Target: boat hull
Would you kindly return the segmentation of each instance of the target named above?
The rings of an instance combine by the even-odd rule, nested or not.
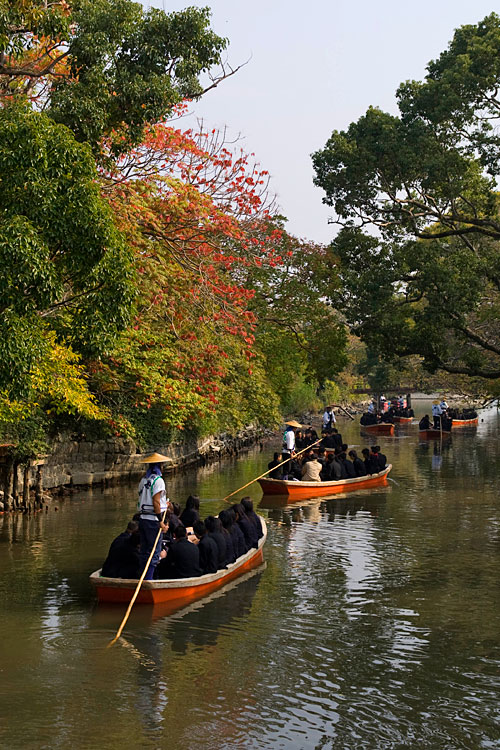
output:
[[[472,419],[464,420],[460,420],[452,419],[452,429],[458,428],[469,427],[474,427],[478,425],[478,417]]]
[[[389,465],[380,473],[366,476],[329,482],[309,482],[268,479],[258,479],[264,495],[274,495],[287,496],[287,502],[291,503],[299,500],[319,497],[374,487],[387,484],[387,476],[393,466]]]
[[[395,429],[393,423],[378,423],[378,424],[368,425],[361,425],[361,431],[372,434],[377,434],[393,436]]]
[[[403,424],[409,424],[413,421],[413,417],[399,417],[395,416],[394,418],[394,422],[396,423]]]
[[[263,547],[267,537],[267,529],[264,519],[260,516],[263,529],[263,536],[259,541],[259,546],[249,551],[226,568],[215,573],[192,578],[143,581],[135,603],[150,605],[167,604],[172,605],[172,611],[179,609],[218,590],[228,583],[261,565],[263,561]],[[99,570],[91,574],[90,581],[96,590],[98,602],[115,603],[129,603],[139,582],[135,579],[125,579],[101,577]]]
[[[438,439],[450,437],[451,434],[450,431],[444,431],[433,429],[429,429],[427,430],[419,430],[419,439]]]

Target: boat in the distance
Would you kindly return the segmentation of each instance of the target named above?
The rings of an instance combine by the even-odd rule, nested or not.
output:
[[[394,435],[395,427],[394,429],[394,424],[386,422],[381,422],[376,424],[364,425],[360,425],[361,431],[366,432],[372,434],[389,435],[390,436]]]
[[[267,527],[264,519],[259,515],[262,525],[263,535],[260,540],[257,548],[252,548],[233,563],[215,573],[196,577],[176,579],[158,579],[143,581],[136,600],[137,603],[153,605],[170,603],[173,611],[187,605],[221,588],[230,582],[262,564],[263,560],[263,547],[267,537]],[[116,603],[129,603],[138,584],[138,579],[127,579],[104,577],[100,575],[101,571],[97,570],[90,575],[90,582],[95,588],[99,602]]]
[[[394,416],[393,418],[395,423],[404,424],[409,424],[413,421],[413,417],[406,417]]]
[[[376,474],[333,481],[311,482],[263,478],[258,481],[265,496],[274,495],[287,496],[287,501],[292,502],[300,500],[326,496],[387,484],[387,477],[393,465],[389,464],[384,470]]]
[[[470,427],[474,427],[478,425],[478,417],[470,419],[452,419],[452,429],[455,428]]]
[[[440,430],[438,429],[430,428],[425,430],[419,430],[419,439],[436,439],[447,438],[451,436],[451,431]]]

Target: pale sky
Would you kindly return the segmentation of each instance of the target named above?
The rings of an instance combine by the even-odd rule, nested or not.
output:
[[[289,218],[288,230],[299,237],[326,243],[332,239],[334,228],[326,223],[332,211],[321,203],[322,191],[312,185],[313,173],[310,154],[324,145],[332,130],[345,128],[371,105],[395,113],[395,91],[400,82],[409,79],[422,79],[428,62],[445,49],[456,27],[477,22],[493,11],[500,13],[500,0],[421,0],[417,3],[399,1],[337,0],[213,0],[205,2],[169,0],[155,0],[144,4],[163,8],[167,11],[180,10],[189,5],[209,6],[212,10],[212,29],[230,41],[227,57],[233,67],[251,58],[244,68],[193,105],[193,113],[211,127],[228,126],[230,134],[242,133],[244,150],[255,153],[262,167],[271,173],[273,190],[283,213]]]

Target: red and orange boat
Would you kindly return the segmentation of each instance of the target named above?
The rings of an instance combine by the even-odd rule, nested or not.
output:
[[[462,419],[464,420],[456,419],[452,419],[452,428],[470,427],[474,427],[478,425],[478,417],[471,419]]]
[[[436,439],[447,438],[451,436],[451,431],[442,430],[431,428],[424,430],[419,430],[419,439]]]
[[[395,423],[404,424],[409,424],[413,421],[413,417],[402,417],[394,416],[393,418]]]
[[[373,434],[389,435],[390,436],[394,435],[395,428],[393,423],[380,422],[380,423],[368,425],[360,425],[361,430],[368,433]]]
[[[267,537],[267,527],[264,519],[260,516],[263,532],[258,547],[250,550],[226,568],[219,570],[215,573],[197,577],[178,579],[162,579],[143,581],[136,602],[149,605],[168,604],[172,605],[172,611],[179,609],[218,590],[230,582],[262,564],[263,560],[263,547]],[[102,577],[99,569],[90,575],[90,582],[95,587],[99,602],[116,603],[129,603],[139,582],[135,579],[126,579]]]
[[[314,482],[299,481],[264,478],[258,480],[264,495],[274,495],[287,496],[287,502],[294,502],[300,500],[326,496],[387,484],[387,476],[393,465],[388,465],[384,470],[376,474],[353,478],[334,481]]]

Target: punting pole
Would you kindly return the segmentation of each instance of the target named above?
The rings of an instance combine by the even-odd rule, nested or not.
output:
[[[281,466],[287,463],[291,459],[287,459],[276,466],[268,470],[259,476],[253,479],[249,482],[231,493],[223,498],[223,501],[227,501],[228,499],[247,487]],[[321,438],[316,441],[305,448],[295,453],[296,456],[301,454],[321,442],[322,438]]]
[[[336,408],[340,408],[350,419],[354,421],[354,417],[342,406],[338,404],[333,404],[332,406]]]
[[[139,592],[141,586],[152,559],[162,531],[161,524],[158,533],[145,567],[139,580],[136,588],[120,626],[114,638],[107,645],[108,648],[116,642],[120,636],[129,617],[131,611]],[[162,515],[161,523],[164,523],[167,510],[166,508]]]

